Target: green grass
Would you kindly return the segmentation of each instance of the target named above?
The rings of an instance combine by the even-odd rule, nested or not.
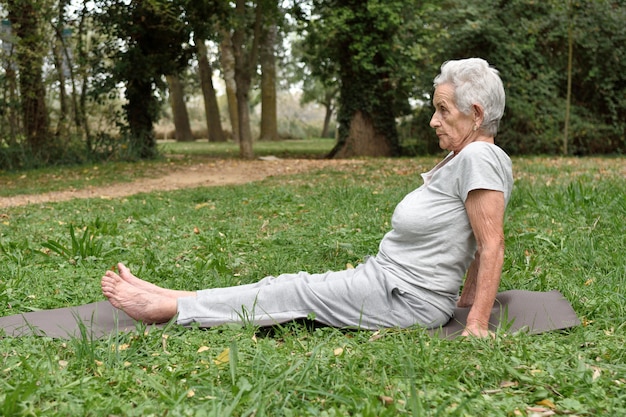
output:
[[[0,415],[248,416],[275,415],[445,416],[530,415],[535,407],[575,416],[626,414],[626,229],[625,162],[623,158],[514,158],[516,185],[506,217],[506,253],[502,289],[559,290],[569,299],[584,324],[574,329],[534,336],[499,334],[495,340],[435,340],[419,329],[388,330],[373,338],[371,332],[312,329],[298,323],[273,329],[227,326],[201,331],[171,327],[146,333],[115,334],[101,341],[84,337],[66,341],[32,337],[0,339]],[[165,286],[190,289],[252,282],[266,275],[305,270],[317,272],[354,265],[375,252],[397,201],[422,182],[418,175],[437,161],[431,158],[368,160],[350,172],[326,170],[284,177],[275,177],[253,184],[144,194],[117,200],[94,199],[5,209],[0,212],[0,303],[2,315],[100,301],[99,276],[118,261],[126,262],[137,274]]]

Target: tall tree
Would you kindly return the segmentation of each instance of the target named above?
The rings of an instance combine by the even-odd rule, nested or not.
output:
[[[19,84],[23,126],[28,146],[36,157],[44,157],[46,153],[46,147],[49,135],[49,120],[45,97],[45,89],[42,72],[44,58],[47,52],[45,48],[46,44],[42,30],[41,12],[45,9],[46,2],[42,0],[9,0],[7,4],[9,18],[16,41],[15,57],[19,75]]]
[[[68,95],[66,89],[66,81],[68,77],[69,67],[69,63],[66,44],[65,46],[66,30],[65,26],[66,22],[65,12],[70,0],[59,0],[57,7],[57,19],[55,29],[55,38],[52,49],[54,60],[54,64],[57,71],[57,75],[59,83],[59,114],[57,126],[57,135],[65,137],[68,133],[68,125],[70,117],[69,102]]]
[[[301,105],[314,102],[321,105],[325,108],[325,113],[320,137],[329,137],[329,128],[331,119],[336,109],[338,94],[339,94],[338,63],[331,61],[327,55],[317,50],[317,45],[308,45],[300,39],[291,44],[291,55],[294,59],[287,63],[287,77],[292,84],[301,85],[302,93],[300,101]]]
[[[303,92],[301,98],[301,104],[304,104],[314,102],[324,106],[324,117],[320,137],[325,138],[329,137],[330,122],[336,108],[336,103],[339,90],[338,86],[331,86],[325,87],[317,79],[311,79],[303,85]]]
[[[18,146],[19,120],[19,113],[16,108],[18,101],[17,74],[14,62],[15,39],[11,33],[11,26],[9,20],[3,20],[1,28],[2,40],[3,63],[4,76],[2,84],[3,90],[1,105],[5,112],[0,112],[0,114],[6,116],[5,123],[0,124],[0,132],[2,135],[0,142],[12,148]],[[8,133],[3,129],[8,128]]]
[[[200,84],[203,96],[208,136],[208,140],[212,142],[221,142],[226,141],[226,136],[222,128],[222,123],[215,89],[213,83],[213,70],[205,42],[210,40],[217,44],[219,40],[221,25],[227,24],[230,10],[228,2],[217,0],[204,0],[200,2],[191,0],[186,0],[185,8],[188,21],[194,35],[195,52],[198,63]]]
[[[237,104],[237,87],[235,79],[235,59],[230,32],[226,30],[222,30],[222,39],[220,43],[220,61],[224,80],[228,106],[229,116],[232,132],[233,141],[240,144],[238,105]]]
[[[278,140],[277,114],[277,98],[276,61],[275,50],[276,46],[278,29],[277,25],[278,9],[276,1],[269,1],[265,0],[266,9],[263,14],[264,20],[262,26],[260,49],[261,83],[261,109],[260,140]]]
[[[240,139],[240,156],[245,159],[250,159],[254,158],[253,143],[250,122],[249,95],[253,76],[256,71],[262,18],[262,1],[256,1],[251,11],[245,0],[236,0],[234,27],[231,37],[235,62],[235,74],[238,120]]]
[[[75,75],[70,65],[70,71],[72,86],[72,97],[74,105],[74,114],[75,124],[83,133],[86,140],[86,147],[88,152],[93,152],[94,145],[92,142],[91,131],[88,120],[87,107],[87,99],[90,89],[88,88],[92,67],[89,57],[90,52],[94,55],[94,51],[88,51],[87,40],[88,22],[91,22],[91,16],[89,10],[89,0],[83,0],[80,8],[78,11],[78,17],[76,51],[77,70]]]
[[[109,53],[112,58],[113,67],[109,69],[111,74],[110,87],[114,89],[117,82],[125,82],[125,94],[127,101],[124,106],[128,124],[130,156],[144,159],[153,157],[157,154],[156,141],[153,129],[160,107],[156,89],[163,86],[162,77],[166,74],[178,74],[187,64],[191,51],[183,46],[188,44],[190,36],[190,28],[181,17],[185,15],[183,1],[153,0],[132,0],[129,4],[122,0],[103,0],[103,13],[100,17],[100,30],[110,32],[114,41],[109,47]],[[120,42],[124,45],[120,49]]]
[[[226,142],[226,137],[222,128],[220,113],[215,90],[212,79],[213,75],[213,70],[208,58],[208,52],[204,40],[195,36],[196,54],[198,62],[199,76],[203,95],[208,137],[209,142]]]
[[[186,142],[193,141],[193,135],[191,129],[187,108],[184,95],[184,90],[183,85],[178,75],[167,75],[166,78],[169,89],[169,96],[175,127],[175,136],[177,141],[182,142]]]
[[[339,108],[338,112],[339,134],[338,142],[331,153],[330,157],[365,156],[391,156],[400,153],[395,118],[408,108],[408,97],[406,89],[404,56],[399,52],[400,48],[410,48],[413,41],[407,37],[408,42],[402,45],[398,41],[405,24],[414,13],[415,3],[406,1],[358,0],[315,0],[311,21],[305,28],[307,35],[305,47],[318,63],[330,61],[334,63],[340,83]]]

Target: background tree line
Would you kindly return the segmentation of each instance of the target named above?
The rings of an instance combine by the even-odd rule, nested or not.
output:
[[[469,0],[248,0],[225,1],[159,0],[1,0],[0,7],[2,48],[0,58],[0,169],[116,158],[139,159],[157,156],[154,127],[162,115],[164,101],[171,107],[177,140],[192,140],[184,89],[194,85],[203,97],[208,141],[235,140],[243,158],[254,158],[254,140],[274,140],[281,136],[277,126],[277,90],[297,86],[303,91],[302,100],[317,102],[326,109],[323,135],[327,133],[333,112],[337,112],[337,144],[329,156],[394,155],[437,151],[437,142],[428,125],[433,78],[444,60],[475,56],[483,57],[500,70],[507,92],[507,109],[497,141],[510,153],[623,153],[626,149],[626,26],[626,2],[605,0]],[[227,107],[220,109],[213,77],[217,70],[224,82]],[[258,138],[252,136],[250,111],[260,101],[261,112]],[[223,127],[220,111],[228,113],[230,132]]]

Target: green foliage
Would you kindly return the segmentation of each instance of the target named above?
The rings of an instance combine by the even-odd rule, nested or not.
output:
[[[414,3],[401,1],[387,2],[374,1],[359,2],[315,1],[311,19],[303,29],[306,36],[301,46],[305,61],[311,66],[311,75],[319,79],[324,87],[324,91],[330,91],[333,84],[339,83],[338,113],[337,117],[340,144],[346,140],[352,119],[357,112],[361,112],[372,121],[376,132],[386,139],[394,153],[398,153],[398,140],[395,117],[408,112],[409,81],[409,70],[415,63],[410,54],[402,54],[403,48],[409,48],[416,40],[410,30],[410,25],[415,14]]]
[[[129,156],[145,159],[156,156],[157,151],[153,128],[159,114],[160,104],[156,94],[159,88],[164,88],[162,75],[178,73],[184,69],[191,55],[191,50],[184,45],[189,41],[191,28],[181,18],[184,14],[184,5],[182,1],[171,2],[158,0],[129,2],[112,0],[107,1],[98,17],[99,27],[102,32],[109,35],[109,43],[106,44],[105,53],[111,59],[103,61],[104,66],[102,72],[110,89],[115,89],[121,81],[125,86],[125,94],[127,101],[124,106],[128,124],[123,131],[129,143]]]
[[[570,148],[573,154],[622,153],[626,148],[626,89],[623,45],[626,37],[623,22],[626,17],[626,5],[622,2],[604,1],[551,1],[531,2],[519,0],[505,2],[491,1],[472,2],[451,0],[440,3],[440,12],[432,16],[432,26],[441,28],[445,36],[435,40],[433,45],[435,65],[446,60],[477,56],[485,58],[501,72],[507,94],[507,106],[498,137],[499,142],[507,151],[518,154],[557,153],[562,149],[567,79],[568,37],[568,25],[572,26],[574,49],[573,91]],[[424,82],[424,95],[429,94],[430,86]],[[427,126],[417,126],[416,130],[421,134]],[[431,74],[436,75],[438,69],[434,66]]]

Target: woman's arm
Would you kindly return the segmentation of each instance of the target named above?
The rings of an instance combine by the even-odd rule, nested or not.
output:
[[[458,307],[471,307],[474,302],[476,291],[476,281],[480,263],[480,254],[477,250],[474,260],[470,265],[467,271],[462,291],[457,304]]]
[[[472,227],[477,244],[477,251],[475,260],[470,266],[466,280],[467,290],[464,285],[463,293],[459,303],[464,303],[471,306],[463,335],[485,336],[489,334],[488,330],[489,318],[498,290],[504,258],[504,215],[505,207],[504,194],[499,191],[479,189],[470,191],[465,204],[470,223]]]

